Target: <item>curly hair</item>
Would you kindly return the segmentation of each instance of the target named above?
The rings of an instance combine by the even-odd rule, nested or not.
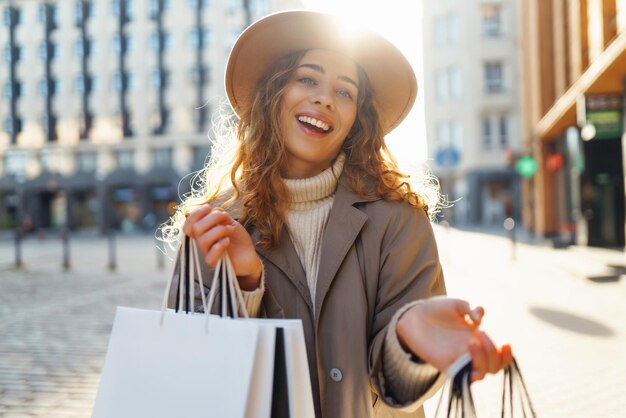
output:
[[[234,155],[229,159],[223,149],[213,149],[212,160],[197,176],[201,183],[200,188],[184,199],[170,223],[162,228],[164,236],[176,238],[186,215],[197,206],[217,201],[225,209],[237,206],[239,222],[250,231],[253,227],[260,233],[259,247],[271,248],[278,243],[285,220],[285,213],[288,203],[283,197],[288,193],[281,174],[286,163],[286,151],[281,137],[280,120],[282,99],[289,80],[306,52],[302,50],[291,54],[278,61],[258,83],[250,106],[242,113],[234,131],[220,136],[236,138]],[[381,198],[391,201],[405,200],[414,207],[428,209],[426,195],[416,192],[412,187],[408,176],[400,172],[397,162],[387,148],[376,108],[374,93],[366,74],[357,64],[359,87],[357,98],[357,118],[341,149],[345,153],[344,176],[348,185],[363,198]],[[423,184],[429,189],[434,187],[431,181]],[[220,175],[220,164],[223,170]]]

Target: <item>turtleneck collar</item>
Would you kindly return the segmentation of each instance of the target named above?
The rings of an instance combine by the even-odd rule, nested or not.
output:
[[[288,201],[294,203],[301,203],[312,202],[329,197],[335,192],[338,180],[342,172],[345,160],[345,155],[342,151],[337,157],[332,165],[316,176],[302,179],[283,179],[289,192],[289,196]]]

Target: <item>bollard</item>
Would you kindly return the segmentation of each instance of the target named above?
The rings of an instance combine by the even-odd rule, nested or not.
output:
[[[115,246],[116,246],[115,234],[113,230],[110,230],[108,234],[109,259],[108,268],[111,271],[116,271],[117,267],[116,260],[116,250]]]
[[[509,235],[511,240],[512,250],[512,260],[515,261],[516,259],[516,239],[515,226],[515,222],[513,218],[509,217],[504,220],[504,227],[508,232],[509,230]]]
[[[15,269],[19,269],[23,267],[22,260],[22,234],[20,229],[18,225],[15,231]]]
[[[62,232],[61,235],[63,250],[63,262],[62,266],[64,271],[68,271],[70,268],[70,258],[69,235],[69,231],[66,227]]]

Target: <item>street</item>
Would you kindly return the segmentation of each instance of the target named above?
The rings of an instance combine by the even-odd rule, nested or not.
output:
[[[487,312],[482,327],[499,343],[511,342],[539,417],[593,418],[626,418],[626,256],[620,251],[580,247],[555,249],[542,245],[517,244],[513,261],[511,242],[505,237],[436,226],[436,232],[449,294],[483,306]],[[119,237],[116,241],[116,272],[109,271],[108,241],[98,237],[72,238],[70,270],[63,272],[61,244],[57,237],[51,236],[43,240],[30,239],[25,241],[23,252],[24,269],[13,269],[13,241],[0,241],[0,415],[7,418],[28,417],[89,417],[97,389],[115,309],[119,305],[153,309],[159,309],[169,267],[168,261],[161,269],[154,238],[147,236]],[[473,385],[474,397],[480,417],[498,417],[502,383],[499,375]],[[432,418],[439,395],[426,403],[427,416]]]

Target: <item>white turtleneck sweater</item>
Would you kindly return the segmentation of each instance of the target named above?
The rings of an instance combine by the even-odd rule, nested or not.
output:
[[[289,206],[285,216],[286,225],[297,254],[304,269],[312,301],[314,301],[322,242],[326,226],[333,203],[338,180],[345,162],[345,156],[342,152],[332,165],[321,173],[313,177],[302,179],[284,179],[289,193]],[[418,397],[430,387],[438,375],[437,369],[429,365],[411,360],[411,354],[406,352],[401,346],[395,331],[398,317],[414,304],[409,304],[398,311],[391,322],[385,340],[385,347],[383,355],[384,373],[389,391],[398,402],[409,402]],[[243,292],[246,306],[251,317],[258,316],[264,289],[264,274],[263,272],[260,288],[252,292]]]

